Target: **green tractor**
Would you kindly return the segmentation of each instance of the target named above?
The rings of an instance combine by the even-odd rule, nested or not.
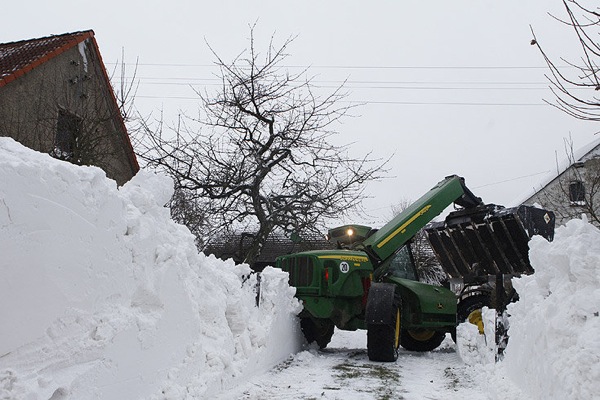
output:
[[[447,288],[426,284],[418,281],[410,243],[415,234],[453,203],[462,209],[462,222],[468,219],[469,209],[479,216],[482,207],[487,207],[465,186],[463,178],[453,175],[440,182],[391,221],[378,230],[362,225],[348,225],[329,230],[329,240],[337,245],[338,249],[308,251],[277,257],[276,266],[289,273],[289,283],[296,288],[296,295],[304,305],[299,317],[303,334],[309,343],[315,342],[323,349],[331,339],[335,327],[342,330],[366,329],[368,358],[374,361],[393,361],[397,359],[399,346],[411,351],[429,351],[439,347],[447,333],[454,333],[457,323],[457,294]]]

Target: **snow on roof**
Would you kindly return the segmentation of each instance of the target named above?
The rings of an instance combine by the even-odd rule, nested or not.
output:
[[[551,170],[544,176],[531,189],[524,193],[511,203],[515,205],[526,203],[529,200],[542,189],[552,182],[556,178],[562,174],[573,164],[569,158],[570,157],[564,157],[563,159],[558,161],[556,168]],[[573,152],[573,159],[577,162],[584,162],[596,157],[600,157],[600,137]]]

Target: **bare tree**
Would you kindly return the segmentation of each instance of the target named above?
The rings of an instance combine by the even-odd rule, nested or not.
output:
[[[270,234],[277,231],[288,235],[314,232],[324,229],[324,219],[337,218],[359,207],[364,197],[364,184],[385,174],[385,161],[372,159],[369,152],[358,158],[350,157],[347,145],[338,146],[329,143],[336,124],[347,114],[352,105],[340,105],[346,96],[341,87],[325,96],[318,95],[306,71],[291,75],[282,65],[288,56],[287,51],[293,37],[277,48],[272,37],[264,56],[258,52],[254,39],[254,27],[250,28],[249,48],[230,62],[226,62],[211,48],[220,72],[221,88],[214,93],[198,92],[201,102],[201,114],[196,120],[183,118],[173,131],[148,131],[148,148],[139,155],[152,167],[165,171],[176,179],[176,186],[196,208],[204,210],[206,235],[222,234],[234,230],[242,232],[241,239],[250,241],[242,261],[252,264],[260,254],[262,246]],[[199,122],[202,129],[191,129],[193,122]]]
[[[551,16],[561,23],[571,28],[575,35],[577,45],[580,47],[580,59],[572,61],[562,57],[557,60],[551,59],[538,40],[532,28],[533,39],[530,44],[537,46],[549,68],[550,74],[545,76],[550,80],[551,89],[555,96],[555,102],[545,101],[566,113],[578,119],[594,121],[600,121],[600,98],[597,93],[600,89],[600,43],[599,39],[600,27],[600,8],[590,0],[562,0],[566,13],[566,18]],[[562,67],[558,62],[566,64],[567,68]]]
[[[204,236],[208,219],[206,213],[207,209],[203,208],[201,203],[195,200],[191,192],[186,190],[179,186],[175,188],[174,194],[171,199],[169,205],[171,212],[171,217],[176,221],[186,226],[196,238],[196,244],[198,248],[203,248],[207,241]]]

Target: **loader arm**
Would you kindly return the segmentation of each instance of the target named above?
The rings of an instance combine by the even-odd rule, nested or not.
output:
[[[447,177],[439,183],[381,228],[363,241],[364,250],[378,263],[384,262],[395,254],[397,250],[408,242],[418,231],[424,227],[452,203],[467,208],[476,207],[483,204],[482,200],[474,195],[465,185],[462,177],[452,175]]]

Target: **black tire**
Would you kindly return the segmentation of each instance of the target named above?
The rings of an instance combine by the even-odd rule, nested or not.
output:
[[[447,333],[428,329],[413,329],[411,330],[402,330],[401,335],[401,339],[400,341],[403,348],[410,351],[424,352],[431,351],[438,347],[443,341]]]
[[[477,294],[465,298],[460,301],[457,306],[457,325],[462,323],[468,321],[470,315],[474,312],[480,310],[484,307],[490,307],[491,303],[489,295],[484,294]],[[452,338],[456,343],[456,333],[454,330],[452,334]]]
[[[393,362],[397,360],[400,341],[400,304],[394,304],[393,309],[392,324],[367,324],[367,344],[368,356],[371,361],[388,362]]]
[[[469,320],[469,316],[476,311],[480,311],[484,307],[490,307],[490,296],[483,294],[477,294],[472,296],[466,297],[459,302],[457,307],[456,316],[456,324],[459,325]],[[456,329],[452,333],[452,339],[456,344]],[[480,329],[480,334],[483,327],[483,326],[476,326]]]
[[[334,323],[325,319],[315,319],[308,317],[306,318],[301,318],[300,324],[302,332],[308,344],[315,342],[318,344],[319,348],[324,349],[329,343],[334,332]]]
[[[490,307],[490,296],[481,294],[483,295],[475,295],[467,297],[460,301],[457,306],[457,323],[459,324],[465,322],[473,311],[479,310],[485,307]]]

